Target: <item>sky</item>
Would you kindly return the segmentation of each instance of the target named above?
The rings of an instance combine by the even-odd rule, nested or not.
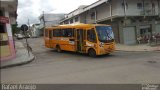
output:
[[[19,25],[23,24],[27,24],[28,22],[28,18],[30,23],[30,24],[39,23],[38,17],[43,13],[44,10],[44,13],[55,13],[55,14],[59,13],[66,14],[76,9],[81,5],[89,5],[97,1],[98,0],[18,0],[18,8],[17,12],[18,14],[17,21]]]

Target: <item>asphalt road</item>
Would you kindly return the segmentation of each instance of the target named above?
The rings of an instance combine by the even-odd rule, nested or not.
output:
[[[1,69],[1,82],[4,83],[31,83],[52,84],[135,84],[150,83],[159,84],[160,82],[160,53],[158,52],[129,52],[117,51],[107,56],[107,55],[94,58],[92,58],[86,55],[69,52],[58,53],[52,49],[48,49],[44,47],[44,42],[42,38],[35,38],[33,39],[28,39],[29,43],[31,46],[36,57],[36,59],[32,62],[25,65],[18,66],[4,69]],[[23,42],[26,40],[20,40]]]

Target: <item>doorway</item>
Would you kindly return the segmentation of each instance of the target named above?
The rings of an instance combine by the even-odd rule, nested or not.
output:
[[[77,44],[76,48],[77,46],[77,51],[80,52],[84,51],[83,50],[83,48],[84,44],[83,46],[84,39],[84,35],[83,37],[84,30],[82,29],[77,29],[76,32],[77,38],[77,42],[76,46]]]

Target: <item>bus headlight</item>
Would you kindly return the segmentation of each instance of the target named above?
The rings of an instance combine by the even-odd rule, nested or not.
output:
[[[104,47],[104,43],[102,42],[101,41],[99,46],[101,47]]]

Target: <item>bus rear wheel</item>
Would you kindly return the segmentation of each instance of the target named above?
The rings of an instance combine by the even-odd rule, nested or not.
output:
[[[62,51],[59,45],[57,46],[56,47],[56,51],[60,53],[61,51],[62,53]]]
[[[88,54],[90,57],[96,57],[96,51],[93,49],[89,49]]]

